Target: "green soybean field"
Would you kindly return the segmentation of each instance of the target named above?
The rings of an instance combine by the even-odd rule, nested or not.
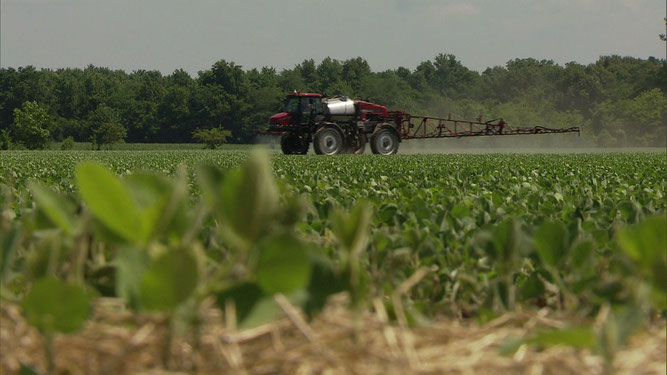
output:
[[[292,156],[257,150],[0,151],[0,249],[2,373],[57,374],[72,373],[378,373],[483,373],[491,370],[520,373],[600,373],[664,372],[667,276],[666,153],[483,154]]]

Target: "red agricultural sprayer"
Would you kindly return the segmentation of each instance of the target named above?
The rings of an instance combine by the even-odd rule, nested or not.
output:
[[[281,149],[286,154],[307,154],[311,141],[316,154],[330,155],[348,153],[362,154],[368,142],[374,154],[388,155],[397,153],[400,141],[414,139],[476,137],[483,136],[499,136],[580,132],[579,127],[562,128],[530,127],[512,127],[501,118],[482,122],[481,118],[477,121],[473,121],[412,115],[402,111],[389,111],[386,106],[344,97],[324,98],[321,94],[296,92],[287,95],[283,112],[271,116],[268,129],[258,134],[280,135],[281,139]]]

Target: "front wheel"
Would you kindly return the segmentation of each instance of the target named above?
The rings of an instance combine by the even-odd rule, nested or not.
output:
[[[281,138],[281,149],[284,154],[305,154],[308,152],[309,144],[307,137],[301,137],[294,133],[290,132],[282,135]]]
[[[343,153],[344,147],[343,134],[336,128],[332,126],[323,126],[315,133],[313,145],[316,154],[325,155],[333,155]]]
[[[388,128],[378,128],[371,136],[370,143],[371,149],[374,154],[388,155],[397,154],[399,145],[399,140],[395,132]]]

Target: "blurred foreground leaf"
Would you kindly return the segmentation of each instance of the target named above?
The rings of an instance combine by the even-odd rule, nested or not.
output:
[[[148,267],[142,276],[140,282],[140,298],[142,307],[150,310],[171,311],[188,298],[189,298],[197,285],[199,280],[197,264],[194,256],[188,250],[177,249],[166,253],[156,260]]]
[[[534,239],[535,243],[536,249],[543,263],[548,266],[553,267],[557,267],[566,256],[567,243],[567,230],[564,224],[560,222],[544,222],[538,229]]]
[[[139,243],[144,240],[144,236],[140,214],[129,190],[118,177],[100,164],[91,162],[81,162],[76,169],[76,178],[81,197],[93,214],[118,235],[132,242]]]
[[[307,246],[303,242],[288,234],[284,234],[267,238],[260,247],[260,251],[256,271],[257,284],[268,294],[281,293],[286,294],[306,286],[310,278],[311,272]]]
[[[75,224],[74,209],[65,198],[56,193],[49,188],[35,182],[28,184],[39,208],[48,216],[50,220],[64,231],[68,235],[73,235]]]
[[[25,298],[23,304],[23,311],[26,318],[29,323],[44,333],[72,333],[80,330],[90,314],[90,302],[85,290],[80,286],[66,283],[53,277],[46,277],[35,282]]]
[[[667,292],[667,220],[665,215],[661,215],[644,220],[638,225],[625,228],[618,233],[618,242],[622,250],[636,263],[640,270],[642,275],[646,276],[653,287],[657,290],[662,291],[662,299],[664,304],[664,293]]]

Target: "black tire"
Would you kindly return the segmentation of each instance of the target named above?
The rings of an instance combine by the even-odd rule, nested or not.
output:
[[[281,137],[281,149],[284,154],[307,154],[309,146],[309,140],[305,137],[299,137],[297,134],[289,132],[291,133],[284,133]]]
[[[334,155],[343,153],[345,150],[345,146],[344,137],[341,131],[335,126],[327,125],[329,126],[324,126],[317,130],[313,138],[313,144],[315,153],[319,155]]]
[[[291,133],[283,133],[281,136],[280,142],[281,146],[281,149],[284,154],[294,154],[296,149],[294,140],[296,137]]]
[[[389,155],[396,154],[398,151],[399,143],[399,139],[395,131],[388,127],[380,127],[371,135],[370,142],[371,149],[374,154]]]
[[[303,155],[307,154],[310,146],[310,142],[306,140],[304,140],[301,144],[299,149],[297,153]]]
[[[298,142],[297,147],[296,154],[304,155],[307,154],[310,146],[310,141],[308,136],[304,135],[302,137],[298,138]]]

